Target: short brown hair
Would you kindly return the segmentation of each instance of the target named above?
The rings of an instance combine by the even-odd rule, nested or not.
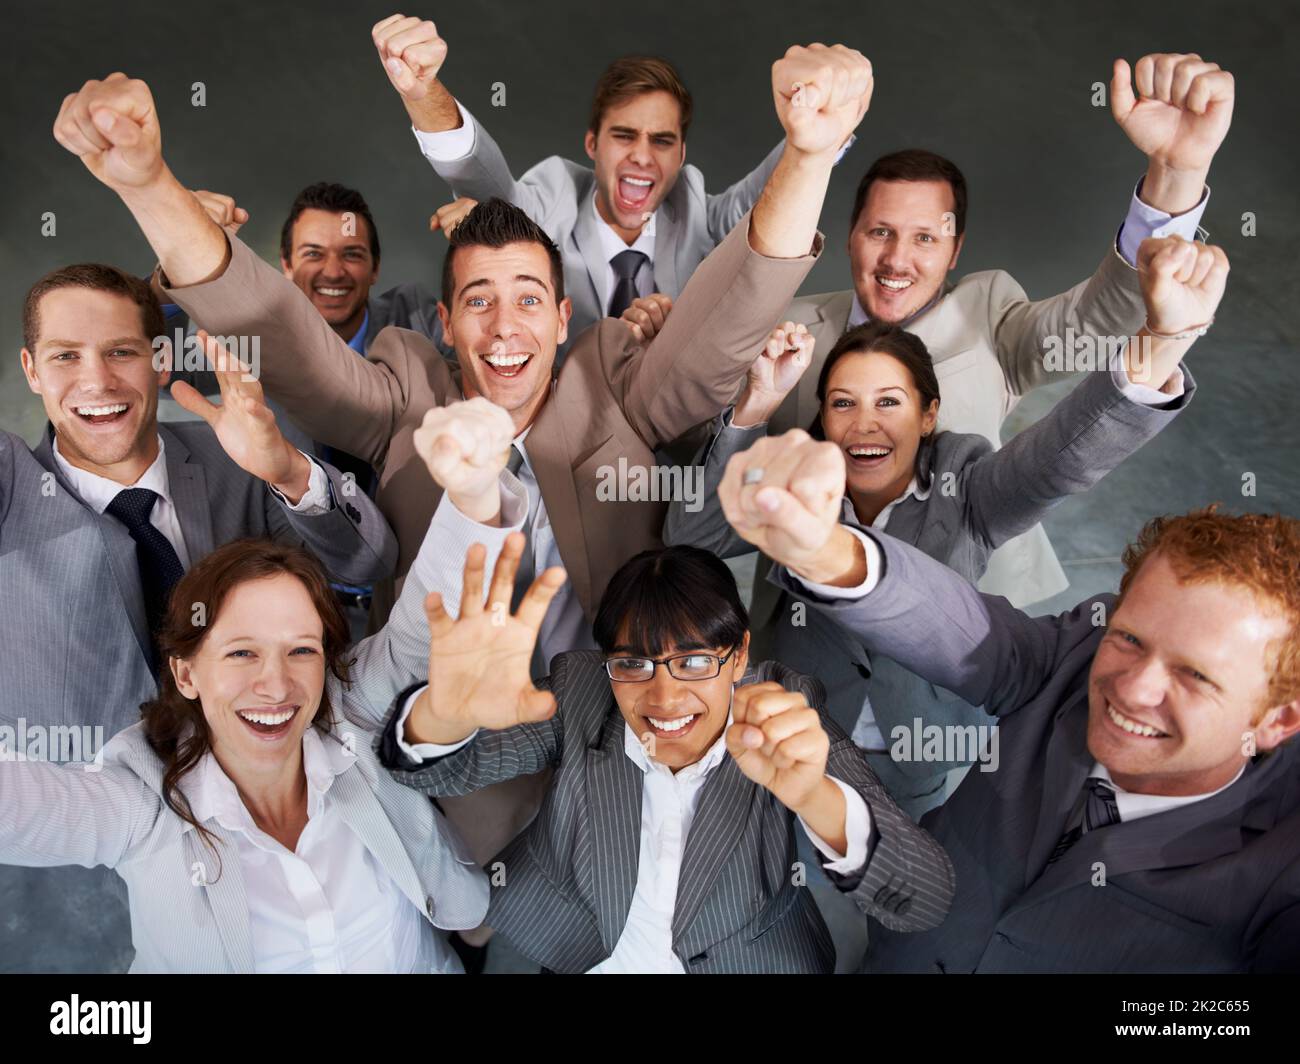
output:
[[[1290,633],[1277,643],[1267,696],[1269,709],[1300,697],[1300,521],[1282,516],[1251,513],[1233,516],[1218,513],[1215,505],[1184,515],[1159,517],[1149,522],[1123,555],[1124,572],[1120,584],[1121,601],[1144,561],[1155,553],[1167,560],[1182,583],[1218,582],[1244,587],[1290,622]]]
[[[303,547],[278,544],[270,540],[249,538],[226,543],[191,567],[173,588],[157,639],[162,663],[159,695],[141,706],[144,731],[148,742],[164,764],[162,787],[164,804],[211,842],[208,832],[197,821],[177,782],[197,765],[211,747],[211,736],[201,704],[182,695],[167,663],[169,658],[193,659],[231,593],[244,583],[285,574],[297,578],[307,590],[323,626],[323,653],[327,671],[343,684],[349,683],[350,629],[320,562]],[[325,734],[333,721],[327,687],[312,724]],[[203,605],[203,623],[195,623],[195,604]]]
[[[447,235],[449,247],[444,257],[442,279],[442,301],[450,310],[455,291],[453,260],[458,247],[482,246],[498,249],[513,243],[538,243],[546,251],[550,262],[552,283],[557,307],[564,298],[564,274],[562,257],[557,245],[523,210],[496,196],[476,204]]]
[[[45,275],[29,289],[24,302],[22,323],[24,347],[34,352],[40,332],[39,304],[43,296],[53,291],[68,287],[77,287],[122,295],[133,301],[140,309],[144,336],[151,341],[164,333],[165,325],[162,309],[150,286],[146,281],[110,265],[98,263],[84,263],[64,266]]]
[[[965,231],[967,208],[967,188],[964,176],[959,168],[949,160],[930,151],[922,149],[907,149],[882,156],[874,161],[858,185],[850,221],[850,229],[855,228],[871,186],[875,181],[943,181],[949,184],[953,193],[956,236],[960,237]]]
[[[617,58],[603,72],[597,82],[592,107],[589,129],[593,135],[598,134],[605,114],[608,109],[629,99],[652,92],[663,91],[672,96],[679,104],[681,137],[684,143],[692,116],[692,97],[671,63],[659,57],[634,55]]]

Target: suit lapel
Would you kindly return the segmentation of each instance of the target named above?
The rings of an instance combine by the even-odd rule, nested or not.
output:
[[[594,895],[602,943],[608,952],[612,953],[625,926],[638,876],[643,786],[643,771],[629,759],[624,749],[625,722],[619,713],[610,711],[596,745],[586,758],[586,778],[592,845]]]
[[[212,910],[217,929],[233,971],[239,974],[252,974],[254,970],[248,903],[236,843],[214,820],[204,825],[215,835],[220,860],[217,868],[218,859],[193,829],[186,831],[190,870],[199,876]]]
[[[681,939],[695,918],[712,887],[728,854],[735,848],[757,796],[758,788],[741,773],[734,759],[728,753],[711,772],[700,793],[699,804],[686,841],[672,925],[673,941]]]
[[[598,227],[600,223],[592,204],[593,184],[589,181],[579,191],[577,213],[572,234],[586,267],[597,319],[605,317],[610,294],[606,290],[607,270],[608,264],[604,257]]]
[[[122,523],[107,515],[95,514],[67,480],[54,457],[52,426],[47,426],[47,430],[40,444],[33,453],[39,462],[55,476],[58,487],[87,512],[91,518],[102,542],[107,559],[140,651],[146,662],[152,661],[153,647],[148,625],[135,541]]]
[[[569,580],[588,617],[594,614],[592,591],[592,561],[583,528],[582,515],[571,463],[572,449],[566,436],[563,412],[559,408],[558,394],[553,394],[543,408],[527,438],[527,448],[531,465],[539,485],[553,533]]]
[[[679,270],[676,255],[680,252],[686,255],[690,250],[688,241],[679,239],[678,211],[671,195],[657,209],[653,272],[655,290],[668,295],[675,300],[680,293]],[[679,182],[677,188],[683,187],[685,182]]]
[[[832,294],[818,307],[817,322],[805,323],[816,340],[813,365],[803,374],[796,388],[796,427],[807,429],[819,411],[816,390],[820,369],[831,349],[846,329],[853,302],[853,291],[849,290]]]
[[[1080,797],[1094,760],[1087,748],[1087,702],[1085,693],[1058,711],[1057,725],[1053,728],[1045,756],[1045,767],[1038,819],[1028,855],[1026,887],[1041,873],[1066,827],[1070,813]]]
[[[215,544],[205,471],[199,462],[192,460],[191,453],[178,436],[160,425],[159,432],[164,439],[169,488],[191,564],[195,563],[213,551]]]

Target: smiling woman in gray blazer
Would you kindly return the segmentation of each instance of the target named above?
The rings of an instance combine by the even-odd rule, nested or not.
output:
[[[487,908],[488,886],[429,801],[394,782],[374,759],[372,736],[396,693],[427,671],[428,631],[422,607],[434,545],[428,537],[387,625],[375,635],[349,648],[347,625],[319,563],[302,548],[243,539],[222,547],[191,568],[174,589],[160,643],[170,663],[159,696],[142,707],[143,720],[112,738],[96,763],[63,767],[47,762],[0,760],[0,864],[105,866],[116,870],[128,887],[135,957],[132,972],[459,972],[461,966],[440,931],[477,927]]]
[[[863,325],[844,333],[824,362],[816,390],[821,409],[809,433],[840,445],[848,468],[843,516],[906,541],[976,582],[994,548],[1039,522],[1062,498],[1085,491],[1169,424],[1189,403],[1196,386],[1178,362],[1194,337],[1159,338],[1211,320],[1221,292],[1202,299],[1188,284],[1173,282],[1156,291],[1150,265],[1156,255],[1185,256],[1194,246],[1177,238],[1147,239],[1139,251],[1149,326],[1110,365],[1090,374],[1056,408],[997,452],[981,435],[935,431],[941,399],[930,355],[919,338],[894,326]],[[853,737],[901,806],[915,817],[942,802],[949,771],[975,761],[991,718],[949,691],[933,686],[879,654],[869,657],[863,645],[820,613],[786,593],[771,631],[754,634],[766,653],[826,683],[830,712],[839,720],[858,718]],[[672,504],[664,529],[665,543],[698,545],[728,558],[753,550],[727,523],[716,492],[730,458],[766,434],[766,419],[798,380],[810,352],[805,332],[779,328],[757,362],[733,411],[716,420],[714,436],[701,455],[704,466],[703,508],[692,513],[682,501]],[[948,738],[938,756],[924,741],[932,734]],[[944,732],[921,732],[934,724]]]

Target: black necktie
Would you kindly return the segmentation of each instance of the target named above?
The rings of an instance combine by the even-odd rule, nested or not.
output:
[[[136,551],[150,633],[157,634],[164,615],[168,596],[183,573],[183,568],[174,548],[164,535],[150,523],[149,516],[159,496],[152,489],[132,488],[120,491],[106,508],[106,512],[123,523],[136,543]]]
[[[649,262],[647,254],[629,249],[618,254],[609,262],[615,271],[616,281],[609,307],[608,317],[620,317],[638,296],[635,278],[643,263]]]
[[[1089,777],[1086,782],[1086,798],[1081,823],[1062,834],[1048,862],[1055,862],[1077,842],[1085,833],[1112,825],[1121,821],[1113,787],[1109,782],[1099,777]]]

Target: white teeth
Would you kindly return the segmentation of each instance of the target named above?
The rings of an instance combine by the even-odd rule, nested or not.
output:
[[[85,416],[102,416],[127,411],[127,404],[113,404],[115,405],[94,407],[88,406],[78,407],[74,408],[78,414]]]
[[[332,297],[337,297],[346,295],[349,289],[339,288],[318,287],[317,290],[321,294]]]
[[[696,715],[691,715],[686,717],[669,720],[660,720],[653,718],[647,718],[652,725],[657,729],[662,731],[673,732],[678,731],[694,720]]]
[[[653,181],[649,179],[644,179],[625,176],[621,180],[628,182],[628,183],[642,187],[650,187],[653,183]]]
[[[900,280],[882,277],[877,277],[877,279],[883,286],[892,290],[902,290],[911,286],[913,282],[909,280]]]
[[[532,356],[526,355],[509,355],[492,353],[484,357],[490,364],[497,367],[510,367],[523,365]]]
[[[1106,710],[1112,721],[1129,733],[1147,737],[1163,737],[1165,733],[1129,718],[1107,704]]]
[[[240,710],[238,714],[245,719],[260,724],[270,726],[278,726],[288,721],[294,714],[294,710],[286,710],[278,712],[257,712]]]
[[[890,449],[885,447],[866,447],[856,446],[849,448],[849,453],[856,457],[866,457],[871,458],[878,457],[882,457],[890,453]]]

